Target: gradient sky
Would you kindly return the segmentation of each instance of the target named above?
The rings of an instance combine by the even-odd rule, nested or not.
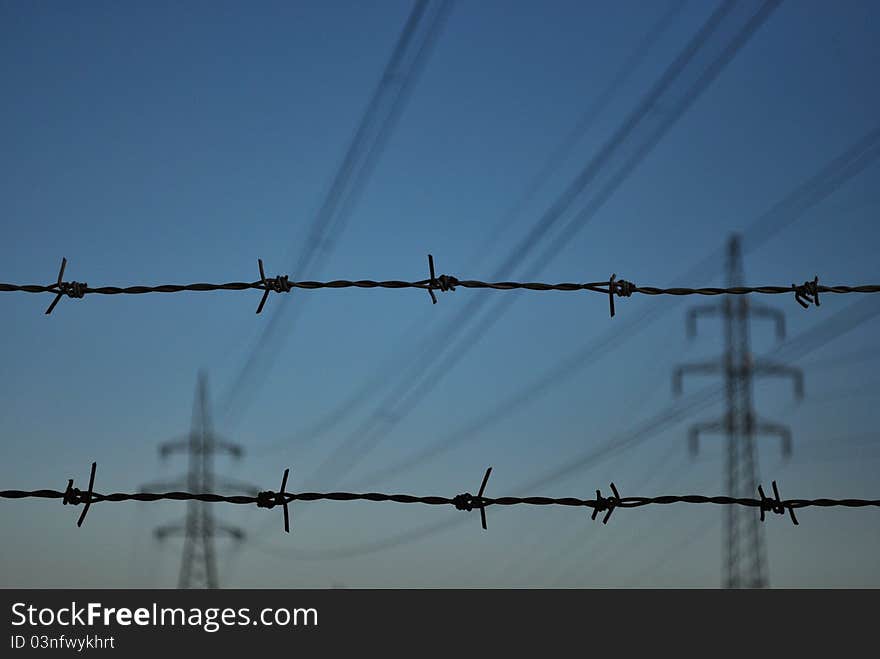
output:
[[[603,146],[718,5],[710,2],[583,2],[457,1],[348,223],[317,272],[290,271],[412,6],[409,1],[372,2],[0,2],[0,218],[0,282],[48,285],[67,256],[67,278],[95,286],[256,280],[258,256],[271,274],[288,273],[292,279],[423,279],[431,251],[440,273],[485,280]],[[687,455],[687,426],[720,415],[721,405],[705,406],[634,446],[534,490],[524,487],[669,408],[673,367],[718,355],[723,348],[719,322],[701,321],[697,340],[685,338],[684,310],[702,300],[639,296],[619,300],[613,320],[601,294],[456,290],[432,305],[425,292],[347,289],[273,294],[258,317],[259,291],[66,298],[46,317],[50,295],[1,293],[0,489],[63,489],[71,476],[82,488],[96,459],[98,491],[129,491],[185,472],[183,455],[161,462],[157,445],[189,431],[197,372],[207,370],[217,431],[246,448],[242,460],[217,458],[218,472],[265,489],[276,488],[285,467],[293,469],[290,489],[361,489],[449,495],[476,490],[485,467],[494,466],[487,495],[591,496],[614,480],[624,495],[724,493],[722,440],[709,438],[695,461]],[[596,212],[539,273],[541,281],[603,281],[613,272],[640,285],[665,286],[714,252],[873,129],[880,118],[880,3],[785,1]],[[618,511],[605,527],[580,511],[524,507],[488,510],[488,533],[476,514],[400,504],[329,503],[295,504],[292,534],[283,534],[280,512],[215,506],[217,518],[246,529],[247,542],[218,541],[220,584],[229,587],[599,586],[716,587],[721,579],[721,508],[682,505]],[[783,497],[878,497],[876,316],[809,352],[788,351],[806,374],[806,401],[796,406],[788,382],[761,382],[755,392],[758,414],[792,427],[795,456],[785,464],[774,438],[760,439],[760,482],[778,479]],[[79,512],[52,500],[0,501],[0,585],[10,587],[175,587],[182,541],[154,541],[152,528],[185,516],[182,503],[95,505],[81,530],[74,525]],[[880,284],[877,256],[880,168],[873,162],[745,256],[746,283],[788,285],[818,276],[823,284]],[[441,382],[346,474],[321,466],[380,407],[386,384],[321,438],[306,430],[372,379],[417,360],[423,337],[455,316],[472,298],[509,295],[517,300]],[[770,581],[776,587],[880,586],[880,512],[867,510],[800,510],[800,527],[773,515],[765,523]],[[638,333],[615,342],[605,355],[438,458],[379,482],[364,483],[370,473],[417,452],[512,395],[575,352],[645,311],[657,312]],[[662,16],[668,23],[565,160],[515,217],[505,216]],[[880,298],[829,295],[805,311],[788,294],[759,300],[785,313],[791,338],[853,306],[880,313]],[[266,361],[239,392],[232,387],[278,307],[285,309]],[[461,523],[414,541],[366,553],[386,540],[447,519]],[[756,355],[773,352],[772,325],[759,319],[751,332]],[[723,284],[720,260],[692,287]],[[695,377],[686,393],[715,382]],[[510,278],[524,277],[531,266],[523,261]],[[591,187],[571,210],[590,204]],[[654,121],[672,110],[659,103]]]

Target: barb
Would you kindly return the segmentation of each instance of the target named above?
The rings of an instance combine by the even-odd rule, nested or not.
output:
[[[453,498],[453,504],[458,510],[469,511],[476,507],[480,510],[482,527],[485,531],[487,528],[486,516],[485,512],[486,500],[483,496],[492,469],[490,466],[486,471],[477,495],[473,497],[468,491]]]
[[[262,298],[256,311],[256,314],[260,314],[267,300],[270,291],[274,291],[279,293],[291,291],[292,285],[287,275],[279,276],[272,278],[266,278],[262,259],[258,259],[258,265],[261,278],[261,287],[264,291]]]
[[[46,288],[47,291],[56,293],[56,297],[44,313],[47,315],[51,314],[55,307],[64,295],[74,298],[81,298],[88,292],[88,284],[74,281],[64,282],[63,277],[67,262],[66,258],[63,257],[56,283]]]
[[[776,481],[774,480],[772,484],[775,499],[771,500],[765,496],[762,486],[758,485],[758,491],[761,498],[760,507],[760,520],[765,522],[765,512],[770,511],[779,514],[784,514],[787,508],[791,519],[794,525],[800,525],[791,506],[781,501]]]
[[[284,472],[281,485],[279,492],[267,491],[260,492],[257,497],[257,506],[271,509],[276,505],[283,505],[284,527],[285,532],[289,533],[289,514],[286,488],[289,472],[289,467]]]
[[[85,504],[77,522],[77,526],[81,527],[95,496],[93,491],[96,469],[96,462],[92,462],[88,488],[84,496],[78,488],[73,487],[74,479],[69,479],[66,491],[62,494],[63,498],[62,504],[66,505],[78,505],[80,502]]]
[[[610,317],[614,318],[615,314],[614,295],[616,294],[620,297],[631,297],[632,293],[637,291],[637,287],[631,282],[624,280],[616,280],[616,274],[612,274],[609,280],[607,290],[609,297],[610,313]]]
[[[653,296],[675,296],[698,295],[707,296],[761,294],[770,295],[794,293],[796,302],[805,308],[812,304],[819,307],[819,293],[847,294],[858,293],[880,293],[880,285],[846,285],[828,286],[818,285],[818,276],[800,285],[779,286],[769,285],[749,287],[744,286],[727,288],[711,287],[690,288],[686,287],[661,288],[648,286],[638,286],[613,274],[608,281],[577,283],[568,282],[558,283],[466,280],[447,275],[436,276],[432,254],[428,254],[429,278],[415,281],[393,280],[368,280],[290,281],[288,274],[266,278],[262,260],[258,259],[260,279],[254,282],[203,283],[121,287],[113,286],[90,287],[85,283],[62,281],[66,263],[63,258],[57,281],[49,286],[0,283],[0,292],[53,293],[55,298],[45,313],[49,315],[63,295],[79,299],[88,294],[102,295],[222,291],[262,290],[263,294],[256,313],[261,313],[271,291],[286,293],[295,288],[308,290],[353,288],[372,289],[416,289],[427,290],[433,303],[437,302],[435,291],[455,291],[456,287],[505,291],[517,290],[574,292],[587,291],[608,295],[611,318],[616,314],[614,297],[630,297],[634,294]]]
[[[811,303],[818,307],[820,305],[819,298],[820,287],[818,285],[818,276],[816,276],[812,282],[808,281],[801,285],[792,284],[792,289],[795,293],[795,299],[804,309],[808,308]]]
[[[650,497],[627,496],[622,498],[613,482],[610,487],[614,495],[606,498],[596,489],[596,499],[569,497],[556,498],[536,496],[491,498],[483,496],[492,468],[486,470],[477,495],[466,492],[452,497],[402,494],[338,492],[286,492],[289,469],[285,469],[280,490],[259,492],[256,496],[182,492],[146,492],[101,494],[93,490],[96,465],[93,461],[88,490],[85,494],[73,486],[73,479],[69,480],[66,490],[6,490],[0,491],[0,499],[22,499],[31,498],[62,499],[63,504],[86,504],[76,525],[81,526],[87,512],[94,503],[131,501],[152,502],[161,500],[194,501],[248,505],[270,509],[278,505],[284,506],[285,532],[289,532],[289,520],[288,505],[294,501],[361,501],[450,506],[463,511],[480,510],[483,530],[487,528],[485,510],[489,505],[512,506],[516,505],[581,507],[592,509],[591,519],[595,520],[598,512],[605,512],[603,524],[607,523],[613,511],[619,508],[635,508],[653,505],[668,505],[678,503],[746,506],[759,509],[762,522],[767,511],[782,514],[787,510],[794,525],[799,524],[794,512],[798,508],[819,507],[880,508],[880,499],[781,499],[776,482],[772,483],[774,499],[766,497],[762,487],[757,488],[760,498],[694,495],[669,495]]]
[[[597,515],[601,511],[607,511],[605,516],[601,522],[606,525],[615,508],[620,504],[621,498],[618,491],[613,482],[609,485],[614,496],[606,498],[602,497],[600,490],[596,489],[596,502],[590,519],[595,520]]]
[[[437,300],[433,290],[439,290],[443,292],[450,291],[455,291],[455,287],[460,282],[454,277],[448,276],[444,274],[436,278],[433,258],[432,254],[428,254],[429,270],[429,285],[427,289],[432,300],[432,304],[436,304]]]

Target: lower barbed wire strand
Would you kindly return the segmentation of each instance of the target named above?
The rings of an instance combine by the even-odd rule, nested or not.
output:
[[[634,508],[652,505],[666,505],[678,503],[728,505],[755,507],[767,506],[769,502],[787,508],[824,507],[880,507],[880,499],[788,499],[784,500],[721,496],[689,495],[668,495],[653,497],[610,497],[603,499],[584,499],[573,497],[483,497],[467,495],[473,507],[506,506],[516,505],[585,507],[594,508]],[[425,496],[402,494],[335,492],[286,492],[283,497],[288,504],[293,502],[336,501],[343,502],[354,501],[389,502],[405,504],[456,505],[459,497]],[[132,501],[149,502],[164,500],[250,505],[259,503],[260,497],[245,495],[224,495],[213,493],[195,493],[179,491],[164,492],[110,493],[91,492],[91,503]],[[64,499],[65,491],[43,489],[30,491],[20,490],[0,490],[0,499],[20,499],[31,498]],[[79,497],[84,498],[87,493],[76,490]]]

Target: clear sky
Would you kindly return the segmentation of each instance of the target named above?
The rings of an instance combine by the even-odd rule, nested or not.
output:
[[[257,280],[258,256],[270,275],[286,273],[293,279],[423,279],[430,251],[440,273],[475,279],[606,281],[611,273],[645,286],[724,284],[723,248],[732,231],[744,232],[746,283],[788,285],[818,276],[823,284],[879,284],[878,240],[880,89],[880,3],[785,1],[725,54],[761,2],[743,0],[698,37],[720,4],[713,2],[456,1],[346,216],[303,272],[294,272],[321,206],[413,6],[411,2],[2,2],[0,6],[0,282],[48,285],[66,256],[66,278],[96,286]],[[685,337],[685,309],[706,299],[637,296],[617,299],[617,317],[609,319],[607,298],[591,292],[439,292],[436,306],[423,291],[341,289],[273,294],[258,317],[259,291],[67,297],[46,317],[51,295],[1,293],[0,489],[63,489],[70,477],[82,488],[96,459],[98,491],[128,491],[185,473],[185,456],[159,460],[158,445],[189,431],[198,370],[207,372],[215,429],[245,448],[243,459],[216,458],[218,474],[274,490],[285,467],[293,469],[289,489],[348,489],[447,495],[476,490],[486,466],[494,467],[487,495],[591,496],[614,481],[624,495],[724,494],[722,438],[707,438],[697,459],[687,456],[687,426],[722,414],[722,404],[692,405],[674,423],[654,424],[676,404],[670,385],[674,366],[719,355],[724,345],[718,320],[702,320],[695,341]],[[475,513],[393,503],[295,503],[292,534],[283,534],[280,510],[213,506],[218,519],[246,530],[246,542],[217,541],[220,584],[231,587],[603,586],[716,587],[721,579],[722,509],[681,505],[617,511],[605,527],[577,509],[490,508],[486,533]],[[773,379],[755,385],[757,414],[792,427],[795,456],[784,463],[775,438],[760,438],[760,483],[778,480],[783,497],[879,498],[877,424],[879,298],[829,295],[806,311],[789,295],[752,299],[784,312],[790,341],[778,357],[805,370],[806,399],[796,405],[789,382]],[[152,528],[186,516],[182,502],[96,504],[79,530],[75,511],[56,500],[0,501],[3,542],[0,585],[32,587],[175,587],[182,541],[153,539]],[[800,526],[773,515],[764,524],[772,586],[880,586],[880,512],[812,509],[799,512]],[[547,234],[524,238],[554,215],[554,205],[584,170],[593,172]],[[755,355],[774,355],[773,325],[758,318],[751,334]],[[438,444],[449,450],[399,470],[387,469]],[[684,384],[687,395],[719,381],[697,376]],[[559,165],[533,185],[554,153]],[[600,451],[610,440],[628,440],[619,451]],[[679,72],[688,45],[704,38]],[[797,342],[819,326],[818,340]]]

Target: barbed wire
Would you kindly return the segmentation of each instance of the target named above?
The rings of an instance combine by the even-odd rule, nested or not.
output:
[[[760,520],[765,521],[765,513],[788,514],[793,524],[799,525],[794,509],[809,507],[880,507],[880,499],[781,499],[776,481],[772,482],[773,498],[766,497],[762,486],[758,486],[759,498],[693,495],[666,495],[653,497],[621,496],[614,483],[610,484],[612,495],[605,498],[597,488],[595,500],[572,497],[485,497],[484,493],[492,470],[490,466],[486,471],[476,495],[467,492],[451,497],[402,494],[337,492],[288,492],[286,488],[290,470],[285,469],[279,491],[261,491],[255,496],[175,491],[171,492],[148,492],[104,494],[94,491],[96,463],[92,462],[88,488],[85,492],[73,486],[74,480],[69,478],[66,490],[0,490],[0,499],[19,499],[32,498],[61,499],[64,505],[85,504],[76,525],[81,527],[92,503],[129,501],[152,502],[161,500],[194,501],[256,506],[269,509],[282,505],[284,518],[284,530],[289,533],[289,504],[295,501],[363,501],[452,506],[461,511],[480,510],[482,529],[487,529],[486,508],[493,505],[500,506],[522,505],[584,507],[592,510],[591,519],[595,520],[600,512],[605,512],[602,522],[606,524],[617,508],[636,508],[651,505],[666,505],[677,503],[752,506],[760,510]]]
[[[44,314],[51,314],[62,297],[81,298],[88,294],[102,295],[220,291],[263,290],[263,295],[255,312],[260,315],[271,292],[286,293],[294,289],[332,289],[347,288],[422,289],[428,292],[433,303],[438,302],[434,291],[453,292],[459,287],[473,289],[551,291],[589,291],[608,295],[611,318],[615,316],[615,297],[630,297],[634,294],[655,296],[775,294],[794,294],[796,300],[802,307],[819,306],[819,294],[880,293],[880,285],[845,285],[829,286],[819,285],[817,276],[811,281],[787,286],[721,287],[688,288],[684,287],[662,288],[638,285],[613,275],[606,281],[571,283],[513,282],[509,281],[491,282],[463,279],[448,275],[436,276],[433,258],[429,253],[429,278],[413,281],[391,280],[369,280],[291,281],[288,275],[266,277],[262,260],[258,259],[260,279],[253,282],[203,283],[121,287],[113,286],[89,287],[87,283],[74,281],[63,281],[67,260],[63,257],[57,280],[49,285],[23,285],[0,283],[0,292],[52,293],[56,296]]]

